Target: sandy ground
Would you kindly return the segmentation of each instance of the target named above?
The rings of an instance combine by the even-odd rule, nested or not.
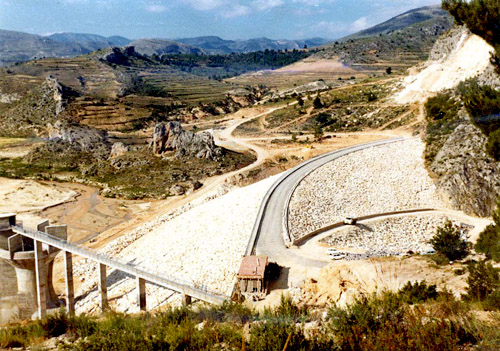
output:
[[[272,70],[273,74],[283,74],[306,73],[318,72],[325,73],[334,73],[338,74],[340,72],[344,73],[349,72],[355,72],[354,70],[346,66],[341,62],[337,60],[321,59],[305,59],[295,63],[273,71]]]
[[[489,64],[490,54],[494,49],[480,37],[476,35],[469,35],[464,34],[461,39],[457,47],[448,57],[441,61],[430,62],[425,69],[418,73],[410,75],[404,80],[405,89],[395,96],[395,101],[402,104],[410,103],[424,100],[442,90],[454,88],[462,81],[476,76],[485,71]]]
[[[0,205],[0,213],[18,213],[18,218],[28,224],[32,225],[37,220],[42,218],[35,213],[50,207],[73,201],[77,197],[78,193],[70,189],[65,189],[53,184],[42,182],[38,182],[30,180],[20,180],[0,178],[0,198],[2,198]]]

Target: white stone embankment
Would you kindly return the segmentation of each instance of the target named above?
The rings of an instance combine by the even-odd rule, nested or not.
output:
[[[414,216],[390,218],[371,222],[367,222],[357,226],[350,226],[334,232],[328,237],[320,240],[330,246],[341,249],[351,249],[359,252],[360,250],[365,252],[364,256],[369,257],[404,254],[410,251],[417,253],[424,253],[432,250],[432,246],[429,242],[436,232],[437,228],[443,225],[448,217],[439,213],[438,215],[418,215]],[[451,219],[454,224],[460,226],[465,233],[473,227]]]
[[[434,208],[439,209],[447,208],[437,195],[436,188],[425,169],[423,158],[424,144],[419,139],[415,138],[370,148],[341,157],[314,171],[301,182],[292,196],[289,209],[289,228],[292,239],[298,239],[309,233],[334,223],[342,221],[345,217],[358,217],[375,214],[414,209]]]
[[[109,245],[102,252],[120,260],[156,274],[224,295],[231,294],[238,268],[245,251],[257,213],[264,195],[276,179],[276,175],[255,184],[242,188],[238,188],[222,196],[212,195],[189,205],[143,226],[121,239]],[[137,310],[136,304],[135,279],[120,272],[108,272],[109,296],[113,308],[119,311],[132,312]],[[98,296],[95,288],[97,272],[94,264],[87,262],[77,268],[79,278],[85,282],[79,294],[89,292],[77,305],[77,312],[93,312],[97,307]],[[149,310],[167,302],[173,304],[180,301],[179,296],[166,289],[147,284],[147,306]]]

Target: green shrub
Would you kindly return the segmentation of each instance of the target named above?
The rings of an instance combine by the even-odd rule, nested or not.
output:
[[[432,239],[431,238],[431,243],[436,252],[441,254],[448,258],[448,260],[452,261],[461,259],[465,258],[468,254],[470,250],[470,243],[462,239],[461,236],[460,229],[456,226],[449,220],[447,220],[442,227],[438,228],[436,233]]]
[[[484,253],[488,259],[492,259],[498,262],[500,261],[500,201],[499,201],[495,210],[492,215],[494,222],[494,224],[488,226],[481,232],[474,248],[478,252]]]
[[[491,157],[497,161],[500,161],[500,129],[497,130],[493,132],[491,132],[488,136],[488,140],[485,147],[487,152]]]
[[[455,322],[451,322],[450,319],[440,319],[430,318],[420,309],[413,309],[403,303],[397,294],[387,292],[380,297],[372,296],[359,299],[345,309],[335,307],[330,310],[329,317],[329,326],[341,350],[458,350],[460,345],[477,343],[477,338],[464,322],[454,318]]]
[[[428,121],[449,120],[454,119],[458,111],[458,109],[455,100],[450,93],[439,93],[435,96],[429,98],[425,104],[425,108],[426,114]]]
[[[443,145],[446,140],[448,135],[452,133],[459,124],[458,113],[459,106],[454,97],[448,92],[446,93],[440,93],[434,97],[429,98],[425,104],[425,108],[427,121],[426,134],[426,143],[425,158],[427,163],[431,163]]]
[[[464,296],[467,300],[474,301],[482,301],[489,300],[490,307],[494,307],[494,309],[500,309],[500,304],[498,304],[491,306],[492,303],[499,302],[500,290],[500,276],[498,270],[493,267],[490,263],[480,262],[478,263],[472,263],[468,265],[469,275],[467,281],[468,285],[466,289],[467,294]]]
[[[313,101],[313,105],[315,109],[319,109],[323,107],[323,104],[320,98],[319,94],[318,94]]]
[[[464,106],[472,118],[475,125],[487,136],[494,132],[500,128],[500,92],[493,88],[485,85],[480,86],[477,79],[470,79],[459,84],[458,91],[464,104]]]
[[[403,302],[410,304],[414,304],[420,302],[424,302],[430,299],[436,299],[438,296],[437,288],[436,285],[427,285],[426,280],[412,284],[413,283],[408,282],[402,287],[398,293],[398,295]]]

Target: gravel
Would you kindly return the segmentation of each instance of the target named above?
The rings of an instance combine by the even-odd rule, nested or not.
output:
[[[357,217],[374,214],[414,209],[431,208],[440,209],[447,208],[437,195],[436,189],[425,168],[422,156],[424,149],[424,144],[418,139],[414,138],[362,150],[337,159],[318,169],[305,178],[299,185],[292,196],[289,209],[289,226],[290,234],[293,239],[298,239],[311,232],[340,221],[347,217]]]
[[[244,254],[259,207],[264,196],[278,175],[246,187],[236,189],[220,197],[216,194],[198,201],[143,226],[121,239],[108,245],[102,252],[120,260],[159,275],[202,288],[209,291],[228,296],[232,291],[241,259]],[[121,272],[110,271],[108,275],[108,296],[113,302],[113,309],[122,312],[137,312],[136,302],[135,279]],[[77,311],[89,313],[95,310],[98,299],[96,288],[97,271],[94,264],[88,262],[75,270],[84,281],[82,292],[87,292],[86,297],[77,303]],[[181,296],[166,289],[147,284],[147,308],[152,309],[165,304],[178,304]]]
[[[348,227],[335,232],[330,236],[323,239],[320,241],[334,247],[344,249],[366,250],[366,252],[359,254],[348,254],[348,259],[363,259],[371,257],[379,257],[391,255],[398,255],[406,253],[410,251],[414,253],[425,253],[432,250],[432,246],[429,242],[436,232],[437,228],[443,225],[448,218],[446,215],[417,215],[419,216],[399,217],[391,218]],[[453,223],[460,226],[465,235],[471,228],[471,226],[452,220]]]

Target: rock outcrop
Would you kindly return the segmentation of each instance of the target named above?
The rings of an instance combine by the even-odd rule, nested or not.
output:
[[[128,146],[125,145],[121,142],[116,142],[118,143],[113,143],[112,148],[111,146],[110,159],[111,159],[119,157],[127,153],[129,150]]]
[[[438,176],[436,184],[452,207],[468,213],[484,217],[489,216],[495,207],[497,198],[500,194],[500,164],[487,155],[484,149],[486,138],[474,125],[465,123],[458,126],[449,137],[430,166],[430,170]]]
[[[64,89],[55,78],[48,76],[42,84],[34,88],[25,96],[12,102],[12,107],[3,113],[0,120],[0,125],[3,135],[10,136],[44,136],[46,133],[45,128],[46,124],[50,122],[54,123],[58,119],[65,108],[66,102]]]
[[[165,124],[161,122],[155,126],[152,143],[153,153],[160,155],[167,151],[176,150],[175,157],[194,157],[215,160],[223,155],[223,149],[216,146],[212,135],[208,132],[194,133],[190,131],[185,131],[179,122],[169,122]]]
[[[101,147],[107,143],[107,137],[106,132],[92,128],[80,125],[74,125],[68,124],[59,120],[53,124],[49,123],[47,125],[48,140],[62,140],[67,142],[73,146],[77,146],[81,151],[90,151],[96,149],[97,147]]]

